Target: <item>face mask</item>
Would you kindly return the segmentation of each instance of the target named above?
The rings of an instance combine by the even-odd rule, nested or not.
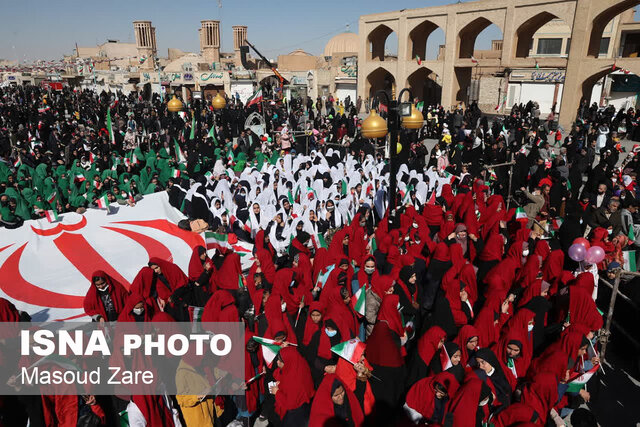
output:
[[[326,208],[328,212],[332,212],[334,211],[334,207],[332,206],[330,206]]]
[[[286,306],[287,306],[286,302],[285,302],[281,304],[281,308],[282,312],[285,312],[286,310]]]
[[[100,293],[104,293],[108,292],[109,288],[109,287],[108,283],[107,286],[102,289],[98,289],[98,290]]]
[[[369,274],[370,275],[374,273],[375,269],[375,267],[365,267],[364,269],[366,274]]]
[[[609,235],[613,234],[612,233],[612,229],[609,229],[607,230]]]
[[[489,398],[487,396],[487,398],[480,402],[479,405],[480,407],[484,406],[489,402]]]
[[[415,230],[416,229],[418,228],[418,224],[417,223],[413,223],[412,226]]]
[[[523,257],[527,257],[529,255],[529,251],[530,250],[527,249],[523,250],[523,254],[522,252]]]
[[[527,327],[528,332],[531,332],[533,330],[534,326],[533,324],[529,324]]]
[[[337,334],[337,330],[331,331],[326,328],[325,327],[325,332],[328,337],[333,337]]]
[[[134,308],[133,311],[134,314],[138,315],[142,315],[144,312],[144,308]]]

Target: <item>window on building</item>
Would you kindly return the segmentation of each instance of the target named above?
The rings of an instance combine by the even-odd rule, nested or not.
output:
[[[562,44],[563,38],[542,38],[538,40],[537,55],[557,55],[561,54],[562,48]]]
[[[609,37],[602,37],[600,41],[599,55],[606,55],[608,52],[609,47],[610,39]]]
[[[565,55],[569,55],[571,43],[571,38],[568,38],[567,41],[565,51]]]

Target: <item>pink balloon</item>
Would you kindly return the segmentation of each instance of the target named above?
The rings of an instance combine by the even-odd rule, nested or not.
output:
[[[577,262],[584,260],[587,254],[587,251],[583,245],[579,243],[576,243],[569,247],[568,252],[569,257],[573,260]]]
[[[590,264],[597,264],[603,261],[605,257],[605,252],[601,247],[597,246],[592,246],[587,252],[585,259],[585,261],[589,263]]]

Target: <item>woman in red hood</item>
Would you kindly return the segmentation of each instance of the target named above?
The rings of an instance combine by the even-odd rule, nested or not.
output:
[[[314,334],[319,331],[322,325],[322,321],[324,316],[324,306],[318,301],[312,301],[309,307],[309,314],[306,319],[304,327],[303,339],[302,342],[304,346],[308,346],[311,339]]]
[[[557,291],[560,277],[562,273],[563,269],[565,256],[563,251],[560,248],[551,252],[545,261],[542,268],[543,280],[551,284],[551,288],[549,290],[549,295],[555,295]]]
[[[85,313],[95,321],[102,321],[109,322],[116,321],[123,309],[127,298],[129,294],[125,288],[117,281],[112,278],[103,271],[99,270],[93,273],[92,277],[92,281],[83,303]]]
[[[532,357],[532,350],[527,335],[521,330],[513,329],[503,334],[498,343],[494,348],[494,351],[499,360],[511,371],[517,380],[526,376]]]
[[[460,384],[450,372],[442,372],[440,373],[420,380],[413,385],[407,394],[404,408],[406,413],[413,422],[416,423],[423,420],[430,425],[442,425],[447,402],[455,396]]]
[[[215,268],[213,275],[213,280],[218,289],[237,290],[239,286],[239,281],[242,274],[242,269],[240,261],[240,256],[235,252],[229,252],[225,254],[221,253],[216,254],[212,260]]]
[[[421,379],[426,378],[430,371],[429,365],[439,349],[444,345],[447,336],[445,331],[438,326],[432,326],[420,338],[417,343],[417,352],[414,352],[410,364],[410,368],[407,380],[407,384],[413,384]]]
[[[323,427],[331,425],[347,425],[355,427],[361,426],[364,421],[364,415],[357,399],[353,392],[334,374],[327,374],[322,381],[316,392],[311,409],[309,423],[309,427]]]
[[[322,293],[327,292],[325,300],[321,299],[321,301],[326,308],[326,313],[325,317],[329,317],[333,319],[338,327],[343,340],[347,340],[357,336],[359,329],[358,317],[353,310],[350,304],[350,298],[348,291],[342,287],[335,287]]]
[[[490,294],[487,299],[484,305],[475,318],[474,326],[478,332],[480,341],[484,347],[489,347],[498,341],[500,332],[502,325],[509,319],[508,311],[510,306],[508,300],[503,300],[500,295]]]
[[[199,286],[214,290],[214,285],[212,281],[212,275],[214,268],[213,263],[207,254],[206,249],[202,246],[198,246],[193,249],[189,264],[188,279],[192,282],[196,282]]]
[[[285,313],[286,307],[283,308],[284,302],[279,294],[271,294],[268,298],[265,304],[264,315],[264,320],[266,320],[263,325],[259,324],[258,331],[260,336],[272,339],[276,337],[276,334],[284,334],[288,342],[297,343],[296,336],[290,323]]]
[[[378,314],[377,321],[372,333],[367,340],[366,356],[376,375],[381,381],[372,381],[371,385],[376,401],[386,403],[392,407],[396,406],[403,392],[405,374],[404,347],[407,337],[397,308],[399,300],[397,295],[390,294],[384,297]]]
[[[558,399],[558,383],[554,375],[549,373],[541,373],[536,375],[531,383],[526,384],[522,391],[521,401],[510,406],[499,413],[495,419],[495,427],[506,427],[514,425],[522,426],[525,423],[532,421],[531,425],[536,426],[546,426],[548,415]]]
[[[202,322],[238,322],[238,312],[234,298],[228,291],[218,290],[212,296],[204,307],[201,319]]]
[[[269,392],[275,396],[275,410],[282,422],[283,427],[293,427],[306,425],[309,419],[310,408],[309,404],[315,392],[313,383],[309,367],[306,361],[298,352],[296,348],[288,346],[281,349],[278,354],[276,361],[278,367],[274,373],[274,379],[277,381],[275,387],[270,388]]]
[[[150,322],[155,312],[153,306],[147,303],[146,299],[138,294],[133,294],[133,293],[127,297],[124,307],[118,318],[117,322]]]
[[[444,425],[450,425],[454,427],[477,427],[488,421],[491,414],[490,410],[493,400],[492,390],[486,383],[477,378],[470,377],[462,385],[452,399],[448,402],[444,418]]]
[[[174,291],[179,288],[187,284],[189,279],[177,265],[171,262],[160,259],[161,258],[154,257],[149,260],[148,266],[152,268],[158,275],[160,280],[167,283]]]
[[[609,240],[609,233],[607,229],[600,227],[596,227],[592,232],[590,240],[590,246],[599,246],[607,253],[614,251],[615,247]]]
[[[460,330],[454,342],[459,346],[461,353],[461,358],[460,365],[466,368],[471,358],[477,349],[480,347],[479,334],[476,328],[472,325],[464,325]]]

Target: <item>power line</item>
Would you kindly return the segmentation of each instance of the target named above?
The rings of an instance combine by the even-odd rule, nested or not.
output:
[[[327,33],[310,39],[301,41],[294,44],[288,45],[283,47],[271,49],[264,49],[263,52],[272,52],[287,49],[294,47],[298,47],[304,44],[321,39],[328,36],[332,35],[337,32],[344,31],[345,27],[344,25]],[[348,29],[350,25],[358,21],[356,20],[346,23],[346,26]]]

